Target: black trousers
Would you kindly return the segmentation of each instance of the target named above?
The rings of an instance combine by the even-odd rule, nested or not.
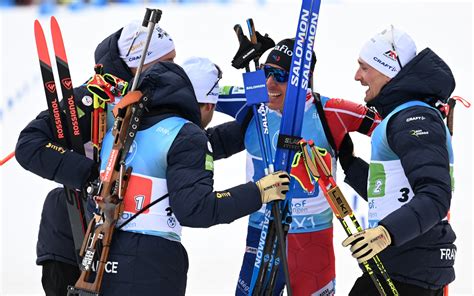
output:
[[[415,285],[404,283],[392,280],[400,296],[443,296],[443,289],[434,290],[428,289],[423,288]],[[362,276],[357,279],[354,285],[349,294],[349,296],[378,296],[380,295],[377,290],[368,273],[364,273]],[[390,289],[386,283],[382,278],[378,278],[387,294],[388,295],[392,295]]]
[[[68,285],[74,285],[79,277],[81,272],[77,266],[57,261],[49,260],[43,263],[42,274],[42,285],[46,296],[63,296],[67,295],[67,289]]]

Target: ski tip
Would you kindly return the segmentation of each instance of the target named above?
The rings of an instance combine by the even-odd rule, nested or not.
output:
[[[34,21],[34,25],[35,37],[36,35],[36,34],[41,32],[42,34],[43,30],[42,27],[39,21],[37,19]]]
[[[67,58],[65,49],[62,35],[59,24],[58,25],[57,19],[53,16],[51,16],[50,20],[51,28],[51,32],[52,36],[55,55],[62,60],[67,63]]]
[[[56,16],[51,16],[50,19],[50,23],[52,28],[53,24],[56,26],[59,26],[56,18],[54,17]]]
[[[43,30],[41,25],[39,21],[35,19],[34,27],[34,31],[37,48],[38,56],[41,62],[45,64],[49,67],[51,67],[51,62],[49,57],[47,45]]]

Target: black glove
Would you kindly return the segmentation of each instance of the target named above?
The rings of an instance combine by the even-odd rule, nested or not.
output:
[[[344,172],[345,176],[344,182],[351,186],[359,195],[367,201],[367,185],[368,173],[369,165],[362,159],[358,157],[354,156],[354,145],[348,133],[346,135],[341,143],[338,153],[339,161]]]
[[[343,170],[346,171],[352,164],[356,158],[354,155],[354,146],[351,137],[347,133],[341,143],[338,153],[339,161]]]

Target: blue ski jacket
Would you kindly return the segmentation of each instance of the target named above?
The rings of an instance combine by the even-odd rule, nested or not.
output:
[[[398,201],[403,204],[378,222],[388,230],[392,239],[392,245],[380,253],[380,257],[391,277],[396,280],[432,289],[438,289],[456,279],[453,266],[456,252],[455,234],[446,218],[452,198],[452,184],[449,153],[450,143],[440,112],[434,108],[421,104],[404,105],[411,107],[394,109],[403,104],[412,101],[421,101],[433,107],[438,100],[445,103],[454,89],[455,81],[450,69],[434,52],[427,48],[422,51],[393,78],[369,104],[375,107],[384,119],[390,114],[385,125],[386,145],[399,160],[405,176],[413,192],[407,192],[407,188],[400,189]],[[386,178],[390,179],[392,171],[386,171]],[[404,197],[408,194],[412,197],[408,201]],[[385,191],[393,191],[393,188],[386,188]]]
[[[214,141],[211,146],[208,136],[201,126],[200,110],[191,84],[183,69],[176,64],[168,62],[158,62],[143,74],[138,88],[151,99],[150,111],[143,119],[140,130],[146,130],[163,120],[172,117],[179,117],[189,120],[181,128],[168,151],[167,158],[166,181],[169,193],[170,205],[181,225],[192,227],[209,227],[216,224],[229,223],[236,219],[254,212],[262,205],[259,191],[256,185],[252,182],[236,186],[219,193],[213,190],[213,149],[217,148],[219,156],[229,153],[230,154],[240,151],[243,145],[226,145],[218,143],[221,136],[229,140],[225,136],[228,132],[217,132],[211,137]],[[231,123],[223,127],[238,128],[240,134],[240,128],[238,124]],[[233,151],[226,151],[227,147]],[[210,131],[215,132],[217,128]]]
[[[259,190],[252,181],[217,193],[213,188],[213,149],[205,132],[200,126],[201,120],[199,107],[191,83],[182,68],[171,62],[159,62],[144,73],[138,87],[150,100],[149,112],[142,118],[142,122],[134,142],[137,148],[126,158],[137,170],[137,175],[132,174],[127,192],[137,190],[132,183],[133,178],[139,174],[144,178],[151,180],[166,179],[166,188],[169,194],[168,200],[171,212],[169,220],[176,217],[181,226],[196,227],[209,227],[216,224],[227,223],[256,211],[262,204]],[[158,219],[145,223],[141,231],[121,229],[114,235],[110,252],[110,259],[118,262],[118,273],[109,273],[104,276],[103,295],[136,295],[138,290],[147,295],[165,290],[170,295],[184,295],[188,262],[183,247],[176,237],[171,237],[170,232],[177,226],[168,224],[169,228],[167,232],[162,232],[166,227],[157,227],[158,231],[153,231],[153,223],[159,223]],[[163,191],[164,184],[156,182],[157,187],[149,195]],[[110,136],[105,136],[103,153],[108,150],[106,141],[110,141]],[[165,278],[162,271],[164,266],[170,265]],[[143,273],[148,281],[136,276]],[[161,133],[161,140],[153,141]],[[158,203],[151,208],[164,206]],[[156,199],[145,196],[145,200]],[[162,162],[164,152],[166,160]],[[157,149],[150,149],[154,144]],[[161,202],[166,206],[166,199]],[[167,259],[163,261],[163,253]],[[132,249],[125,249],[127,245]],[[109,155],[104,155],[105,160]]]

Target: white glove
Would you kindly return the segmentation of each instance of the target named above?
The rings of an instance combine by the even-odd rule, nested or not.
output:
[[[342,243],[343,247],[351,245],[350,249],[353,257],[357,259],[358,263],[361,263],[368,260],[372,258],[383,250],[391,244],[391,238],[389,233],[384,226],[379,225],[377,227],[369,229],[363,231],[352,235],[345,239]]]
[[[287,172],[282,171],[278,171],[264,177],[259,180],[255,182],[260,192],[262,200],[264,204],[274,200],[284,200],[289,189],[290,178]]]

